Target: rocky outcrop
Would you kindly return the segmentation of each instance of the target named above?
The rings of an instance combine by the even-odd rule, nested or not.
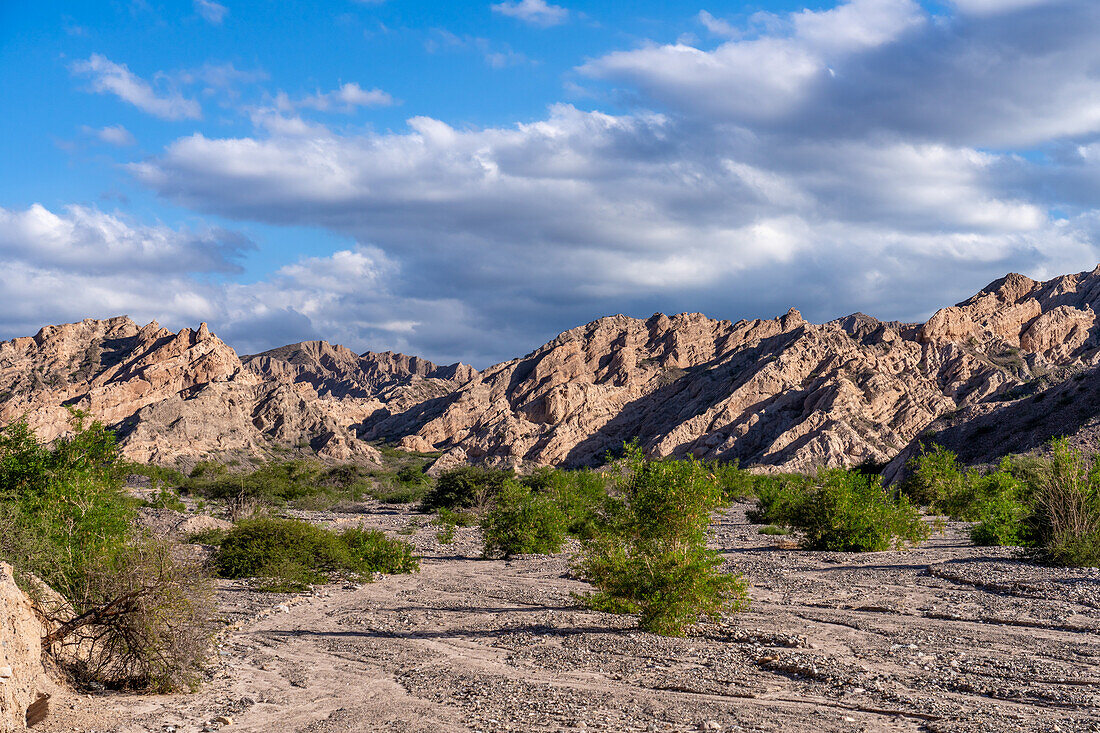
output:
[[[1041,282],[1014,273],[996,281],[966,301],[937,311],[926,323],[883,322],[860,312],[825,324],[807,323],[795,309],[774,319],[729,322],[690,313],[641,319],[613,315],[565,332],[531,354],[478,371],[463,365],[444,367],[399,353],[361,354],[316,340],[240,358],[205,327],[173,334],[153,324],[140,328],[126,317],[44,328],[37,336],[0,344],[0,420],[26,417],[47,439],[64,431],[69,406],[81,408],[119,428],[124,452],[137,460],[160,462],[236,454],[267,455],[273,448],[290,446],[334,460],[376,460],[374,441],[386,441],[406,451],[443,453],[436,468],[468,461],[497,465],[583,465],[635,437],[653,455],[692,455],[803,471],[816,466],[890,461],[939,419],[993,415],[1042,388],[1097,365],[1100,340],[1095,310],[1100,303],[1100,268]]]
[[[0,733],[25,730],[27,708],[46,692],[48,684],[42,662],[42,641],[45,631],[29,600],[15,583],[11,566],[0,561]]]
[[[154,322],[141,328],[127,317],[45,327],[36,336],[0,343],[0,422],[25,418],[43,440],[50,440],[70,430],[73,410],[82,410],[117,429],[123,453],[132,460],[162,464],[244,456],[269,457],[274,450],[290,448],[313,452],[324,458],[342,461],[378,461],[378,450],[360,438],[356,427],[390,403],[403,411],[413,404],[448,392],[475,372],[462,364],[443,368],[421,359],[392,353],[356,355],[345,348],[321,342],[306,342],[242,359],[204,325],[172,333]]]

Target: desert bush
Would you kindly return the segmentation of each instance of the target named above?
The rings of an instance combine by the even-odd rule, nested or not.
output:
[[[545,493],[535,493],[529,485],[510,479],[505,481],[493,499],[490,507],[483,515],[481,525],[484,541],[483,556],[488,557],[509,557],[515,554],[532,553],[546,554],[559,551],[564,541],[566,522],[566,516],[553,497]]]
[[[300,520],[275,518],[260,518],[243,521],[229,531],[220,544],[215,560],[216,569],[223,578],[256,578],[258,589],[287,592],[300,590],[313,583],[327,582],[332,574],[340,572],[363,578],[374,572],[405,573],[419,569],[410,547],[405,543],[387,538],[381,533],[350,529],[339,535],[323,528]]]
[[[1052,453],[1045,482],[1034,491],[1032,514],[1028,521],[1032,534],[1033,543],[1042,559],[1057,565],[1100,567],[1100,461],[1085,458],[1079,450],[1071,448],[1067,440],[1063,438],[1051,442]]]
[[[408,543],[389,539],[381,531],[350,528],[338,534],[339,541],[347,548],[350,559],[349,567],[361,576],[373,573],[396,574],[407,574],[419,571],[419,560],[414,556],[412,546]]]
[[[437,514],[439,521],[445,524],[451,524],[460,527],[469,527],[478,526],[478,517],[471,512],[465,511],[453,511],[444,507],[439,509]]]
[[[705,467],[714,477],[722,492],[723,501],[727,503],[744,501],[755,496],[757,492],[757,485],[761,478],[740,468],[737,460],[730,462],[711,461],[706,463]]]
[[[140,535],[132,525],[135,502],[122,492],[123,465],[119,462],[114,435],[97,421],[86,425],[84,414],[73,412],[73,434],[56,441],[51,449],[38,444],[35,433],[21,421],[0,429],[0,552],[24,579],[37,578],[63,601],[40,609],[52,628],[45,647],[79,646],[79,655],[66,655],[67,667],[85,682],[164,689],[186,686],[197,674],[208,642],[211,605],[205,577],[196,567],[175,562],[165,546]]]
[[[464,466],[443,472],[437,479],[435,485],[425,495],[421,503],[421,511],[432,512],[444,508],[452,510],[472,509],[479,512],[488,507],[491,501],[503,486],[506,480],[513,477],[513,472],[472,466]]]
[[[777,523],[789,525],[802,533],[801,545],[807,549],[837,551],[880,551],[926,540],[931,530],[922,520],[919,510],[911,505],[907,497],[894,498],[882,485],[880,477],[843,469],[829,469],[820,471],[810,487],[789,511],[789,517]]]
[[[722,558],[705,547],[710,512],[722,503],[721,488],[704,466],[695,460],[658,462],[646,460],[636,443],[627,445],[613,473],[616,482],[601,512],[600,534],[585,541],[576,569],[598,589],[584,600],[593,608],[622,613],[638,613],[641,628],[664,635],[681,635],[702,616],[716,618],[723,612],[739,611],[747,604],[747,587],[742,577],[721,572]]]
[[[746,514],[748,520],[756,524],[775,525],[787,525],[791,523],[794,509],[803,499],[805,493],[812,481],[811,477],[799,474],[757,475],[754,482],[754,491],[757,499],[756,506],[748,510]]]
[[[981,503],[978,514],[978,522],[970,530],[970,538],[977,546],[1022,546],[1030,543],[1029,530],[1026,521],[1031,513],[1030,508],[1007,492],[990,497]]]
[[[581,539],[590,538],[598,531],[599,511],[607,498],[608,474],[585,469],[567,470],[541,468],[519,480],[536,493],[550,498],[561,510],[565,518],[565,529],[567,534]]]

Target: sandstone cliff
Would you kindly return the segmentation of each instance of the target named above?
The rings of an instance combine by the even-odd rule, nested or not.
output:
[[[0,733],[26,730],[26,709],[51,687],[42,665],[42,641],[45,631],[28,599],[15,583],[11,566],[0,561]]]
[[[795,309],[775,319],[728,322],[693,313],[637,319],[614,315],[567,331],[532,353],[478,372],[462,364],[445,367],[401,354],[361,354],[323,342],[305,342],[242,358],[204,327],[172,333],[153,324],[140,328],[127,318],[46,327],[37,336],[0,343],[0,421],[25,416],[48,439],[66,430],[69,404],[117,426],[125,453],[135,459],[161,462],[236,454],[268,455],[275,447],[295,446],[335,460],[370,460],[376,453],[370,442],[386,440],[408,450],[443,451],[438,468],[466,461],[500,465],[583,465],[636,436],[652,455],[694,455],[793,470],[865,461],[884,462],[912,449],[919,434],[981,419],[987,432],[1028,411],[1018,405],[1047,389],[1073,390],[1065,380],[1097,366],[1100,328],[1094,314],[1100,295],[1100,269],[1039,282],[1011,273],[960,304],[939,310],[924,324],[882,322],[861,313],[823,324],[807,323]],[[1077,415],[1033,424],[1028,443],[1080,429],[1088,421]],[[1008,444],[992,441],[986,453]]]

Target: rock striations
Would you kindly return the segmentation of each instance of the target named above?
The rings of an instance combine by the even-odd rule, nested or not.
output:
[[[165,463],[239,454],[263,455],[281,446],[308,449],[333,460],[371,460],[377,453],[371,442],[385,440],[407,450],[442,451],[437,469],[467,461],[507,466],[591,464],[626,440],[636,438],[653,455],[694,455],[791,470],[869,461],[880,463],[913,453],[915,440],[930,429],[966,443],[966,424],[979,420],[986,436],[1010,426],[1030,436],[1015,447],[1029,448],[1057,433],[1075,434],[1091,424],[1072,395],[1091,386],[1100,357],[1100,331],[1094,310],[1100,301],[1100,268],[1039,283],[1016,273],[994,282],[966,302],[937,311],[925,324],[883,322],[859,313],[821,325],[806,322],[796,310],[771,320],[718,321],[699,314],[655,315],[645,320],[612,315],[566,332],[532,353],[478,372],[463,364],[444,367],[401,354],[361,354],[323,342],[305,342],[242,358],[203,326],[172,333],[154,323],[141,328],[127,318],[46,327],[37,336],[0,343],[0,420],[9,421],[24,415],[48,439],[63,433],[69,422],[68,406],[81,409],[117,427],[125,453],[136,460]],[[1058,395],[1050,400],[1073,413],[1027,407],[1053,389]],[[987,459],[1005,442],[990,439]]]

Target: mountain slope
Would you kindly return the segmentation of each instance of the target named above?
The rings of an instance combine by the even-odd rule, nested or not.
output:
[[[66,431],[72,406],[116,426],[125,453],[134,459],[160,462],[270,453],[291,446],[337,460],[370,460],[378,455],[370,442],[383,439],[406,449],[444,452],[438,468],[468,460],[495,465],[588,464],[634,437],[653,455],[694,455],[793,470],[866,461],[898,463],[916,450],[916,438],[931,429],[984,460],[1008,446],[1032,447],[1056,433],[1086,436],[1093,423],[1093,391],[1099,350],[1100,268],[1039,283],[1016,273],[996,281],[966,301],[939,311],[923,324],[882,322],[861,313],[823,324],[807,323],[795,309],[776,319],[728,322],[693,313],[640,319],[612,315],[565,332],[534,352],[479,372],[460,364],[442,367],[422,359],[388,352],[357,354],[341,346],[313,340],[242,358],[204,326],[173,333],[153,323],[143,327],[124,317],[43,328],[36,336],[0,343],[0,421],[24,417],[48,440]]]

